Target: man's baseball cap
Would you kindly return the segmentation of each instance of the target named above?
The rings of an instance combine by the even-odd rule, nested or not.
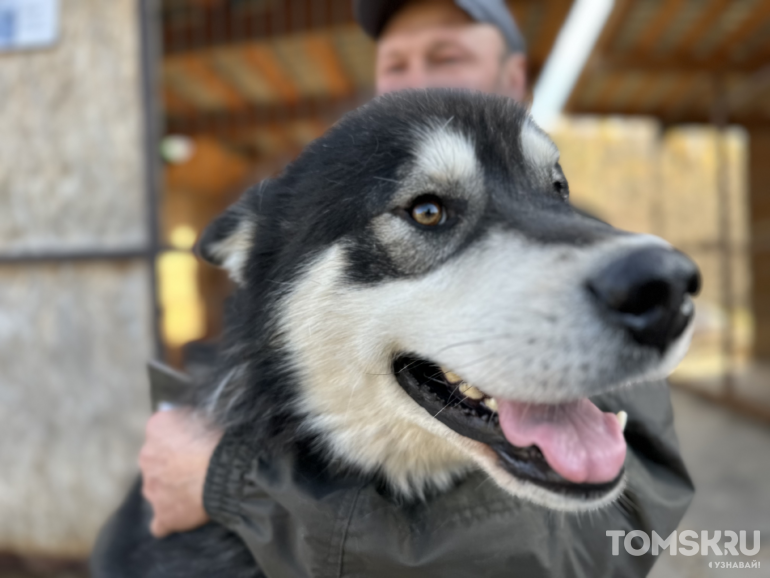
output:
[[[493,25],[500,30],[512,52],[526,52],[526,45],[523,37],[503,0],[454,0],[455,4],[476,21]],[[366,33],[375,39],[379,37],[388,21],[408,0],[354,0],[354,10],[355,18]]]

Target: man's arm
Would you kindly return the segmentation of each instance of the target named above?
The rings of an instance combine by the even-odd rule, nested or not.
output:
[[[203,504],[203,491],[211,457],[223,434],[204,419],[187,409],[174,409],[155,413],[148,422],[146,429],[146,439],[138,458],[143,480],[143,494],[154,510],[150,530],[153,535],[159,538],[175,532],[187,531],[199,527],[210,520]]]

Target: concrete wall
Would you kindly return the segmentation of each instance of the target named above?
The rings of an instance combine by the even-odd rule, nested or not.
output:
[[[151,353],[150,281],[147,261],[137,260],[39,263],[0,261],[0,550],[39,555],[81,556],[87,553],[101,524],[120,498],[136,472],[136,457],[149,407],[144,363]],[[61,0],[61,39],[55,47],[38,51],[0,54],[0,255],[80,250],[133,249],[147,244],[140,88],[140,43],[137,0]]]

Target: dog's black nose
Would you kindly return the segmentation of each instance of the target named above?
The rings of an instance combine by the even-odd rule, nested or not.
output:
[[[638,343],[654,347],[663,353],[674,340],[681,335],[694,314],[694,307],[689,296],[697,294],[700,288],[701,280],[698,268],[688,257],[677,251],[660,247],[655,247],[635,251],[612,262],[588,281],[588,288],[603,309],[609,312],[612,320],[626,329]]]

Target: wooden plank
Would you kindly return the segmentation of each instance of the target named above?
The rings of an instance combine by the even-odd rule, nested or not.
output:
[[[731,116],[745,116],[753,114],[762,114],[763,108],[769,116],[770,114],[770,72],[770,65],[759,72],[754,74],[749,77],[745,76],[736,80],[734,88],[728,92],[727,98],[727,102]]]
[[[163,106],[163,110],[166,115],[178,116],[195,113],[196,110],[195,106],[181,96],[173,87],[167,84],[162,88]]]
[[[730,0],[712,0],[712,2],[695,22],[691,25],[690,29],[671,46],[669,54],[673,56],[680,56],[690,51],[693,46],[709,29],[724,12],[729,5]]]
[[[239,91],[223,80],[215,71],[209,61],[209,55],[205,53],[201,54],[192,53],[185,55],[179,55],[174,57],[178,65],[190,79],[205,86],[208,91],[222,101],[228,109],[239,109],[247,106],[248,102]]]
[[[695,74],[683,74],[680,78],[671,88],[666,96],[662,99],[657,111],[653,111],[653,114],[663,113],[674,110],[681,104],[681,100],[687,96],[691,90],[696,79]]]
[[[351,2],[347,0],[293,0],[292,2],[282,1],[254,1],[255,10],[244,10],[245,2],[209,2],[197,7],[188,7],[179,13],[181,17],[175,16],[172,9],[163,15],[163,45],[166,55],[209,47],[237,44],[247,40],[268,40],[276,37],[278,32],[286,30],[289,22],[293,33],[302,33],[327,27],[331,25],[354,24]],[[321,12],[322,18],[297,18],[298,14],[310,15],[319,13],[318,6],[323,5],[327,8]]]
[[[348,77],[358,90],[367,91],[372,90],[374,83],[375,43],[356,26],[342,26],[330,30],[330,38],[334,45],[337,56],[341,59],[341,63]]]
[[[336,97],[350,94],[353,89],[352,83],[345,72],[332,42],[328,34],[315,33],[307,35],[303,40],[307,58],[320,69],[326,82],[329,95]]]
[[[665,32],[679,13],[686,0],[670,0],[662,3],[663,5],[644,31],[639,36],[633,45],[629,46],[629,52],[640,54],[647,54]]]
[[[294,145],[303,148],[311,142],[323,134],[328,127],[328,123],[322,122],[316,117],[312,117],[305,120],[301,120],[293,123],[287,127],[289,133],[294,141]]]
[[[754,352],[757,357],[770,361],[770,277],[767,273],[770,269],[770,165],[767,161],[770,156],[770,129],[760,129],[752,127],[749,132],[749,166],[748,175],[751,228],[753,250],[751,255],[753,275],[752,284],[752,306],[755,318],[755,335]]]
[[[208,87],[198,82],[188,74],[184,68],[180,65],[176,59],[165,59],[163,66],[163,85],[177,92],[182,98],[191,103],[198,109],[205,111],[222,110],[226,109],[226,103],[220,99],[218,95],[208,90]]]
[[[621,73],[617,73],[610,76],[604,84],[600,92],[593,100],[592,105],[601,108],[609,110],[613,110],[613,101],[616,95],[626,82],[628,78],[627,75]]]
[[[713,104],[713,83],[711,77],[701,74],[693,75],[690,84],[679,93],[676,98],[671,97],[668,103],[662,107],[662,113],[675,121],[686,115],[696,114],[700,114],[712,120]]]
[[[253,103],[260,104],[279,100],[279,96],[272,88],[270,84],[259,71],[255,70],[253,66],[246,62],[238,48],[218,48],[213,51],[213,62],[219,73],[230,83],[237,88],[244,97]]]
[[[255,43],[242,46],[241,52],[245,60],[252,66],[256,68],[269,83],[273,90],[281,96],[281,98],[289,103],[296,103],[299,99],[299,92],[295,85],[281,67],[271,47],[265,44],[259,43]]]
[[[728,62],[723,60],[719,61],[712,59],[699,59],[686,55],[667,57],[652,57],[646,54],[635,53],[627,55],[611,56],[606,56],[597,64],[597,68],[606,72],[619,71],[639,71],[652,73],[691,72],[702,72],[707,73],[724,72],[728,73],[737,72],[751,72],[756,71],[769,63],[770,59],[770,52],[767,57],[753,54],[750,58],[740,62]]]
[[[597,42],[596,48],[602,52],[609,50],[616,42],[619,34],[620,34],[632,11],[636,7],[637,3],[629,0],[620,0],[616,2],[615,8],[609,17],[605,25],[605,29]]]
[[[746,16],[741,24],[734,29],[731,33],[721,40],[714,50],[710,59],[719,62],[729,61],[731,55],[737,44],[749,38],[770,20],[770,1],[765,0],[764,2],[760,2],[750,14]]]
[[[213,138],[205,136],[199,136],[194,139],[195,145],[193,158],[189,161],[181,164],[171,164],[167,166],[164,176],[166,189],[183,190],[192,194],[211,195],[215,196],[229,192],[234,186],[238,186],[250,170],[248,161],[240,155],[230,150],[219,141]]]
[[[528,57],[542,64],[547,57],[564,22],[572,4],[570,0],[549,0],[546,12],[546,19],[537,34],[534,46],[529,47],[528,53]]]
[[[659,75],[645,74],[642,79],[640,88],[626,100],[625,106],[625,110],[642,111],[646,102],[648,102],[650,97],[658,88],[662,80]]]
[[[294,103],[283,102],[269,105],[255,106],[245,110],[227,110],[206,114],[199,114],[183,117],[174,117],[167,120],[166,130],[170,133],[181,133],[192,136],[200,134],[225,138],[231,138],[244,132],[252,131],[261,126],[274,122],[280,123],[316,117],[324,121],[337,119],[343,113],[363,104],[363,100],[359,95],[355,94],[347,97],[316,99]]]

